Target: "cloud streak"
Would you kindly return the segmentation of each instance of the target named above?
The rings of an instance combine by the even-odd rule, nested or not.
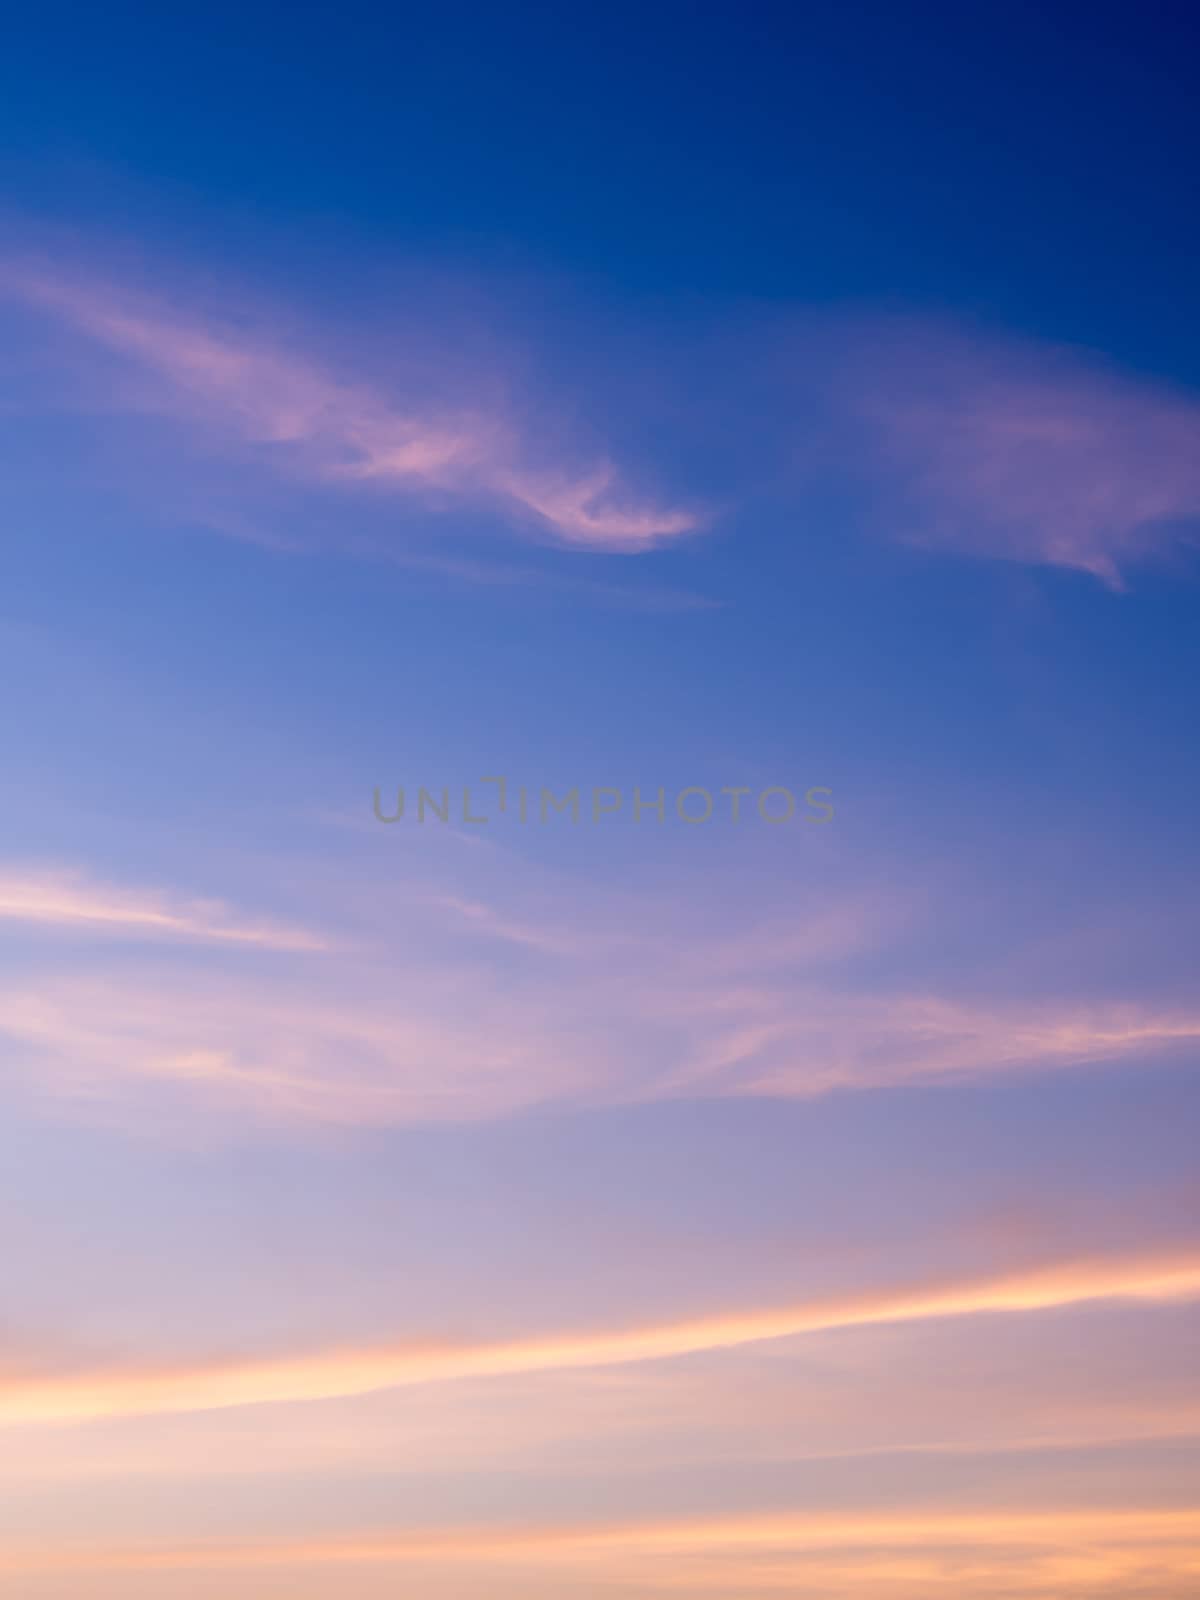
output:
[[[533,921],[463,916],[463,932],[483,941],[477,952],[411,950],[403,978],[372,964],[358,946],[352,966],[331,945],[319,964],[249,977],[236,971],[33,973],[0,985],[0,1039],[22,1048],[23,1073],[38,1094],[196,1131],[198,1117],[282,1127],[378,1127],[489,1120],[541,1105],[574,1108],[733,1098],[802,1100],[1176,1057],[1200,1041],[1200,1017],[1136,1005],[984,1003],[932,996],[876,996],[809,984],[786,963],[773,987],[756,986],[736,970],[721,982],[708,951],[648,978],[636,969],[640,945],[590,948]],[[321,947],[307,934],[226,920],[223,910],[63,893],[40,886],[38,893],[10,897],[8,914],[60,930],[307,952]],[[496,940],[518,955],[523,968],[502,982],[490,965]],[[465,982],[473,985],[473,1015],[463,1016],[454,1003]]]
[[[1140,1005],[989,1003],[929,995],[878,996],[794,991],[784,994],[749,994],[715,1006],[732,1013],[721,1020],[670,1084],[671,1092],[805,1099],[841,1091],[946,1083],[1002,1073],[1057,1071],[1157,1054],[1200,1042],[1200,1017],[1184,1011],[1153,1012]]]
[[[271,342],[232,317],[219,319],[177,309],[164,296],[135,291],[117,284],[14,262],[0,268],[0,287],[158,379],[148,403],[172,418],[227,434],[259,452],[262,460],[302,478],[345,487],[370,485],[390,493],[419,496],[429,506],[459,500],[496,505],[519,530],[570,547],[631,553],[648,550],[697,530],[700,517],[690,509],[657,507],[631,489],[614,463],[603,458],[580,469],[573,461],[545,462],[511,410],[439,402],[421,395],[402,405],[367,380],[335,371],[316,357]]]
[[[187,1546],[152,1545],[46,1549],[10,1547],[0,1550],[0,1569],[12,1572],[256,1569],[283,1566],[341,1566],[435,1561],[500,1562],[600,1555],[677,1556],[776,1552],[950,1549],[988,1550],[1055,1546],[1092,1553],[1141,1547],[1143,1554],[1177,1546],[1184,1557],[1200,1532],[1200,1510],[1183,1508],[921,1509],[886,1514],[855,1512],[794,1512],[658,1522],[512,1528],[474,1528],[367,1535],[350,1538],[212,1542]]]
[[[1200,1255],[1071,1262],[1008,1275],[816,1301],[765,1311],[743,1312],[624,1330],[569,1334],[474,1345],[406,1345],[167,1370],[96,1372],[0,1379],[0,1424],[63,1423],[114,1417],[211,1410],[250,1405],[344,1398],[408,1385],[658,1361],[816,1333],[988,1314],[1034,1312],[1112,1301],[1151,1305],[1200,1299]]]
[[[66,932],[113,935],[137,939],[162,938],[248,946],[291,952],[317,951],[329,948],[326,939],[308,930],[270,923],[246,921],[220,901],[183,902],[174,896],[131,890],[95,882],[75,871],[36,871],[0,867],[0,921],[42,926]]]

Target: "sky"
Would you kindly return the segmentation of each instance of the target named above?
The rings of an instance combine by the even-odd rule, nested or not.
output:
[[[643,1600],[660,1595],[894,1600],[1178,1600],[1200,1586],[1200,1021],[1197,808],[1200,803],[1200,318],[1196,314],[1194,15],[1178,5],[920,6],[308,7],[47,4],[12,16],[0,66],[0,1398],[0,1579],[13,1600],[377,1600]]]

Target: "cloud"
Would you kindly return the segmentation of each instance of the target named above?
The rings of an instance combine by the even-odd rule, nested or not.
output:
[[[210,1541],[193,1545],[154,1544],[40,1548],[31,1545],[0,1547],[0,1569],[11,1572],[185,1570],[255,1570],[284,1566],[357,1566],[434,1561],[502,1566],[512,1562],[613,1558],[619,1568],[631,1558],[730,1556],[811,1552],[872,1553],[885,1564],[874,1576],[911,1581],[917,1573],[904,1552],[960,1551],[981,1559],[1000,1551],[1019,1562],[1052,1551],[1060,1570],[1074,1567],[1073,1588],[1083,1574],[1092,1584],[1120,1577],[1135,1553],[1143,1569],[1148,1558],[1166,1559],[1177,1574],[1197,1571],[1194,1548],[1200,1529],[1200,1512],[1191,1507],[996,1509],[921,1507],[883,1513],[802,1510],[753,1515],[565,1526],[458,1528],[266,1541]],[[681,1574],[640,1567],[641,1580],[674,1587]],[[964,1574],[959,1556],[957,1593],[974,1591],[970,1568]],[[719,1575],[736,1593],[738,1571]]]
[[[45,926],[69,932],[110,934],[138,939],[162,938],[252,946],[283,951],[316,951],[328,948],[326,939],[304,929],[269,923],[244,921],[220,901],[183,902],[172,895],[125,889],[92,881],[85,874],[72,870],[40,871],[0,866],[0,920]]]
[[[625,1330],[572,1333],[477,1345],[420,1344],[275,1357],[263,1360],[163,1370],[88,1372],[48,1377],[0,1377],[0,1424],[61,1422],[348,1397],[407,1385],[657,1361],[811,1334],[891,1324],[998,1313],[1035,1312],[1110,1300],[1152,1304],[1200,1298],[1200,1254],[1070,1262],[1004,1276],[888,1290],[761,1311],[741,1312]]]
[[[803,917],[763,907],[707,927],[676,898],[593,890],[583,915],[577,885],[512,883],[504,856],[390,893],[337,887],[318,921],[338,936],[238,913],[222,902],[104,883],[80,871],[0,867],[0,922],[74,936],[69,967],[32,948],[23,970],[0,979],[0,1047],[11,1063],[13,1090],[88,1117],[190,1138],[272,1129],[387,1127],[497,1119],[539,1107],[570,1109],[728,1098],[793,1100],[1181,1057],[1200,1042],[1200,1015],[1179,1005],[862,989],[856,972],[908,926],[901,906],[884,893],[811,896]],[[112,949],[115,941],[213,947],[170,960]],[[257,948],[295,957],[255,973],[219,956]]]
[[[686,511],[660,511],[621,503],[621,490],[615,467],[606,464],[586,478],[506,471],[498,482],[518,503],[525,505],[551,525],[565,542],[591,547],[647,548],[696,530],[696,515]]]
[[[1002,1073],[1060,1070],[1166,1052],[1200,1042],[1200,1015],[1182,1011],[1153,1012],[1140,1005],[962,1001],[931,995],[868,995],[794,990],[710,998],[709,1004],[721,1014],[669,1086],[660,1086],[660,1092],[806,1099],[841,1091],[943,1083]]]
[[[693,355],[656,353],[656,380],[674,391],[672,453],[697,448],[731,512],[779,477],[781,452],[795,459],[797,436],[808,469],[848,460],[857,492],[867,490],[871,520],[903,542],[941,552],[1078,570],[1119,589],[1135,565],[1169,562],[1200,537],[1200,399],[1152,379],[1124,373],[1096,354],[926,316],[814,313],[793,307],[770,322],[771,350],[790,349],[794,374],[778,388],[778,359],[743,331],[702,341]],[[165,285],[145,289],[128,274],[87,274],[14,252],[0,266],[0,291],[31,305],[142,376],[136,406],[249,452],[273,477],[414,500],[430,511],[472,504],[497,510],[520,535],[572,549],[639,553],[675,543],[711,521],[710,512],[648,498],[601,446],[577,450],[548,419],[569,409],[543,394],[535,406],[514,400],[517,358],[488,353],[466,377],[455,338],[432,360],[393,360],[385,378],[330,348],[315,328],[293,325],[287,337],[267,332],[268,319],[239,304],[214,313]],[[516,581],[472,557],[413,552],[408,560],[476,581]],[[213,513],[228,530],[252,530],[253,519],[242,504]],[[809,482],[798,510],[807,519],[824,504],[819,485]],[[288,548],[288,541],[258,529],[241,534]]]
[[[860,993],[828,969],[864,937],[855,916],[813,919],[847,942],[825,949],[802,929],[746,939],[743,950],[729,951],[724,936],[672,950],[669,940],[535,913],[499,912],[482,901],[445,893],[425,896],[425,921],[383,933],[392,963],[381,962],[379,938],[364,934],[327,948],[321,962],[256,974],[177,965],[169,971],[105,962],[71,972],[30,971],[0,983],[0,1030],[28,1092],[96,1116],[187,1134],[261,1128],[381,1127],[488,1120],[541,1106],[573,1109],[721,1098],[805,1099],[1178,1056],[1200,1040],[1200,1016],[1138,1004],[965,1000],[949,996]],[[8,895],[6,914],[77,932],[192,940],[302,952],[321,948],[314,935],[235,920],[225,910],[38,882]]]
[[[793,981],[799,964],[825,967],[873,938],[878,915],[870,904],[813,908],[802,924],[781,922],[752,938],[716,934],[695,951],[670,930],[674,913],[635,897],[594,892],[586,919],[579,919],[579,885],[565,905],[559,883],[481,894],[482,869],[475,862],[460,889],[431,882],[388,894],[374,881],[356,897],[341,884],[321,921],[343,930],[318,962],[276,964],[251,976],[235,967],[176,961],[169,968],[92,951],[67,970],[42,964],[0,981],[0,1035],[28,1092],[95,1116],[193,1134],[203,1127],[373,1127],[498,1118],[535,1106],[595,1106],[675,1093],[670,1077],[697,1046],[693,1019],[697,1001],[734,986],[730,1014],[705,1014],[701,1027],[722,1037],[742,1016],[736,994],[755,965]],[[192,938],[232,944],[261,936],[307,948],[295,930],[266,929],[217,907],[99,887],[80,875],[0,874],[0,905],[16,915],[79,932]]]
[[[1200,529],[1200,400],[1162,384],[1121,374],[1094,357],[1050,344],[979,334],[934,321],[896,319],[870,323],[849,337],[840,361],[839,404],[862,425],[860,466],[880,491],[880,508],[901,538],[934,550],[1077,569],[1120,589],[1126,570],[1138,562],[1166,560],[1180,543],[1195,543]]]
[[[0,270],[0,289],[33,305],[159,380],[140,402],[174,419],[231,436],[277,470],[335,486],[372,486],[385,492],[420,496],[426,505],[459,500],[494,504],[521,530],[571,547],[624,552],[646,551],[697,530],[700,518],[692,510],[656,507],[632,490],[612,461],[546,463],[510,406],[462,404],[418,393],[401,402],[359,376],[331,370],[328,363],[248,329],[246,315],[217,317],[177,309],[161,294],[12,261]]]
[[[62,1100],[90,1115],[157,1126],[188,1136],[211,1124],[219,1129],[380,1127],[497,1118],[538,1103],[603,1099],[599,1049],[572,1049],[567,1021],[558,1013],[540,1019],[464,964],[459,970],[415,967],[404,982],[377,972],[361,983],[344,966],[287,979],[204,972],[25,979],[0,990],[0,1036],[20,1047],[21,1069],[33,1094]],[[473,996],[469,1014],[456,1002],[467,987]]]
[[[1081,1363],[1073,1318],[1048,1341],[1039,1327],[1036,1351],[1011,1338],[1011,1324],[984,1338],[979,1327],[913,1325],[916,1338],[881,1324],[877,1340],[846,1347],[834,1332],[760,1360],[757,1345],[691,1362],[480,1378],[272,1408],[268,1424],[258,1407],[87,1419],[77,1425],[20,1427],[20,1449],[0,1453],[0,1481],[7,1496],[40,1483],[74,1485],[125,1479],[135,1494],[140,1480],[320,1479],[328,1475],[442,1478],[448,1490],[467,1473],[550,1474],[559,1482],[602,1473],[618,1486],[632,1478],[635,1492],[680,1473],[810,1466],[823,1476],[843,1463],[867,1462],[902,1474],[910,1461],[933,1474],[964,1461],[1020,1472],[1023,1456],[1052,1471],[1061,1456],[1094,1450],[1119,1473],[1148,1450],[1200,1440],[1200,1411],[1189,1354],[1175,1342],[1154,1340],[1146,1317],[1138,1317],[1121,1360],[1097,1359],[1095,1338]]]

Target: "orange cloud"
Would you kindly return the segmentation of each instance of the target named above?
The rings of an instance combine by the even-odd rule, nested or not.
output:
[[[479,1345],[399,1345],[168,1370],[120,1371],[0,1378],[0,1424],[74,1422],[95,1418],[218,1409],[244,1405],[332,1399],[414,1384],[662,1360],[815,1333],[942,1318],[1036,1311],[1114,1300],[1151,1304],[1200,1298],[1200,1256],[1073,1262],[1001,1277],[889,1291],[625,1330],[574,1333]]]
[[[1080,1360],[1078,1322],[1072,1316],[1015,1330],[1002,1318],[879,1326],[848,1341],[836,1330],[764,1352],[757,1344],[691,1361],[567,1369],[406,1387],[322,1402],[273,1406],[268,1418],[256,1407],[90,1419],[81,1425],[21,1427],[19,1450],[0,1451],[0,1497],[52,1482],[64,1486],[98,1481],[183,1479],[292,1478],[417,1472],[429,1482],[494,1471],[570,1480],[582,1473],[604,1477],[613,1486],[671,1483],[678,1472],[715,1467],[739,1473],[758,1464],[869,1462],[895,1478],[903,1458],[932,1458],[953,1476],[968,1457],[977,1486],[996,1472],[1005,1483],[1005,1458],[1028,1458],[1027,1470],[1053,1476],[1060,1456],[1094,1450],[1116,1485],[1145,1468],[1145,1447],[1200,1439],[1200,1409],[1185,1341],[1193,1307],[1180,1316],[1108,1317]],[[20,1365],[26,1376],[47,1364],[26,1359]]]
[[[173,1570],[252,1570],[284,1566],[333,1566],[458,1561],[487,1564],[602,1556],[682,1557],[806,1551],[1019,1550],[1057,1545],[1077,1553],[1140,1548],[1145,1556],[1175,1550],[1198,1571],[1195,1542],[1200,1533],[1200,1510],[1192,1508],[1139,1509],[1103,1508],[1041,1510],[919,1510],[885,1514],[854,1512],[789,1513],[667,1522],[499,1529],[460,1529],[309,1540],[216,1542],[186,1546],[152,1545],[47,1549],[0,1547],[0,1569],[12,1572]]]

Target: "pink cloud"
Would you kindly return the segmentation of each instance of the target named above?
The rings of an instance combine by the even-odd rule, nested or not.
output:
[[[812,458],[822,440],[849,454],[855,481],[873,491],[894,537],[932,550],[1079,570],[1119,589],[1132,566],[1167,559],[1193,539],[1200,520],[1200,401],[1155,382],[1123,374],[1084,352],[960,328],[932,319],[853,318],[810,325],[799,341],[801,382],[771,393],[772,361],[764,349],[709,357],[702,382],[725,418],[712,458],[729,463],[749,451],[755,483],[774,476],[779,426],[794,433],[803,416]],[[694,507],[661,503],[645,495],[602,447],[580,452],[515,399],[505,372],[522,358],[491,353],[471,366],[443,350],[416,375],[416,362],[393,362],[384,379],[323,348],[316,328],[269,336],[267,318],[238,309],[199,312],[158,289],[131,288],[129,275],[92,276],[14,261],[0,268],[0,288],[122,359],[143,380],[138,405],[252,454],[275,475],[417,501],[435,508],[464,503],[492,507],[525,536],[575,549],[644,553],[696,532],[704,519]],[[678,404],[697,437],[712,429],[693,378]],[[544,393],[537,401],[542,418],[555,413]],[[820,369],[834,373],[832,383],[810,377]]]
[[[593,894],[583,919],[578,885],[504,886],[504,864],[490,890],[434,880],[364,903],[340,890],[318,923],[332,933],[237,913],[222,902],[102,883],[83,873],[12,867],[0,874],[0,922],[70,934],[78,949],[68,970],[42,960],[0,984],[0,1052],[12,1058],[17,1091],[92,1114],[192,1135],[202,1126],[241,1137],[250,1126],[309,1130],[491,1120],[546,1105],[581,1107],[698,1098],[791,1100],[1182,1058],[1200,1039],[1200,1013],[1187,1003],[975,995],[902,985],[864,993],[854,976],[859,957],[890,945],[907,921],[904,906],[877,892],[815,900],[803,915],[777,913],[696,935],[644,895]],[[115,938],[211,947],[170,967],[120,961],[111,948]],[[218,955],[250,946],[276,950],[270,969],[251,975],[221,967]],[[400,943],[395,916],[400,909],[420,932]]]
[[[1077,569],[1119,589],[1131,564],[1165,557],[1188,536],[1185,525],[1200,518],[1200,401],[1156,383],[1120,375],[1099,361],[1067,349],[951,331],[931,325],[879,323],[854,342],[841,397],[868,432],[868,472],[879,471],[902,537],[931,549]]]
[[[306,929],[243,919],[219,901],[184,901],[174,894],[125,888],[99,883],[79,871],[0,866],[0,923],[8,921],[84,934],[106,933],[137,939],[173,938],[197,941],[247,945],[284,951],[318,951],[329,947],[322,937]]]
[[[697,530],[699,519],[693,510],[660,507],[638,495],[611,461],[546,461],[511,406],[496,408],[415,397],[403,405],[377,385],[245,328],[246,318],[215,318],[177,309],[164,298],[100,280],[11,265],[0,272],[0,287],[124,358],[157,381],[148,405],[176,421],[226,433],[243,445],[270,450],[269,461],[299,476],[345,486],[369,484],[389,492],[490,503],[527,532],[568,546],[626,552],[644,551]]]

